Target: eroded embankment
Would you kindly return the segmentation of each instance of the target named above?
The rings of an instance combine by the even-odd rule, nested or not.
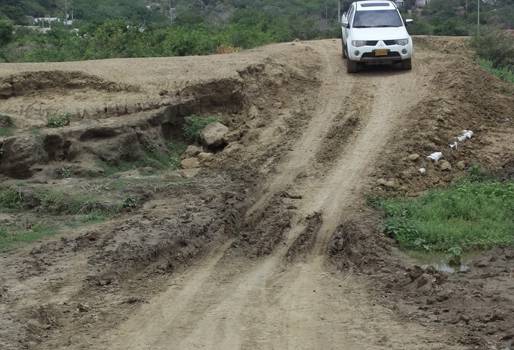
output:
[[[114,113],[107,109],[91,118],[86,114],[73,115],[69,125],[57,129],[19,130],[12,136],[1,139],[0,171],[5,178],[5,185],[19,187],[16,210],[9,217],[10,222],[22,217],[51,217],[65,223],[70,213],[56,210],[65,207],[67,201],[50,202],[46,194],[62,189],[63,195],[73,198],[78,191],[105,197],[121,197],[120,211],[104,223],[74,226],[66,224],[60,240],[53,240],[6,255],[2,277],[0,336],[7,349],[30,348],[80,348],[107,329],[117,324],[149,296],[161,289],[169,273],[178,271],[213,248],[237,236],[244,225],[244,212],[253,199],[256,185],[273,165],[290,142],[284,135],[296,135],[303,127],[310,105],[302,100],[288,100],[318,86],[316,59],[306,60],[303,70],[269,59],[265,63],[253,64],[238,72],[239,78],[214,81],[188,86],[178,91],[162,91],[163,100],[156,106],[133,106]],[[198,176],[185,178],[180,170],[137,166],[138,162],[148,157],[149,151],[165,154],[168,142],[185,142],[183,131],[184,118],[192,114],[215,115],[230,128],[225,149],[203,150],[211,154],[205,162],[201,162]],[[128,163],[134,165],[127,172],[117,166]],[[78,207],[78,216],[90,206]],[[51,203],[55,212],[45,213]]]

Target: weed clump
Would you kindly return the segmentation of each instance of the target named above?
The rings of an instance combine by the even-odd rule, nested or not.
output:
[[[47,120],[47,127],[52,128],[59,128],[64,127],[69,125],[71,121],[71,115],[68,113],[63,113],[61,114],[57,114],[49,116]]]
[[[185,118],[185,124],[183,128],[184,136],[190,141],[199,141],[200,137],[200,132],[208,125],[219,121],[219,118],[215,116],[204,116],[192,115]]]

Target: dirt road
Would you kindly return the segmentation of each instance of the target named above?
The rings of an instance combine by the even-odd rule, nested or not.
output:
[[[490,81],[445,74],[448,66],[462,61],[445,54],[446,46],[462,48],[461,39],[424,39],[420,41],[413,70],[372,69],[357,75],[347,75],[338,40],[328,40],[274,45],[233,55],[171,59],[127,60],[39,65],[0,66],[1,110],[12,115],[17,132],[1,144],[6,162],[0,164],[6,183],[18,185],[23,179],[33,192],[40,186],[61,187],[71,195],[79,188],[108,197],[130,195],[136,205],[107,222],[85,227],[69,227],[57,237],[4,255],[0,294],[0,336],[10,349],[183,350],[196,349],[462,349],[461,333],[437,318],[432,323],[398,310],[420,301],[387,303],[391,287],[379,286],[378,273],[387,273],[397,283],[411,270],[389,270],[389,253],[376,244],[377,255],[382,255],[383,266],[363,266],[365,272],[336,268],[329,259],[330,243],[342,223],[361,219],[367,191],[375,186],[377,176],[393,177],[394,189],[414,194],[432,185],[446,183],[463,172],[448,173],[429,167],[429,176],[421,177],[405,153],[424,147],[419,153],[447,144],[441,132],[449,135],[466,127],[481,128],[483,143],[461,153],[472,160],[487,145],[488,160],[495,165],[507,153],[512,141],[504,126],[496,128],[499,119],[512,107],[512,100],[489,88]],[[216,113],[231,129],[226,149],[211,152],[192,175],[184,171],[156,172],[147,168],[116,173],[113,180],[100,169],[93,179],[89,173],[100,162],[117,162],[159,147],[180,133],[184,117],[197,113]],[[57,131],[44,129],[46,116],[71,105],[71,125]],[[461,98],[459,84],[478,87],[495,98],[479,103]],[[1,220],[24,220],[35,212],[31,211]],[[63,179],[52,174],[67,168],[73,176]],[[357,254],[373,254],[373,243]],[[492,148],[489,136],[505,149]],[[450,111],[452,104],[458,105],[465,113]],[[49,79],[46,72],[57,72],[58,79]],[[363,241],[375,242],[374,232]],[[43,145],[47,155],[34,151]],[[482,121],[485,111],[494,117]],[[441,312],[451,314],[451,306]],[[498,335],[507,329],[500,325]],[[370,259],[358,259],[365,265]]]
[[[373,303],[368,297],[364,282],[354,276],[336,273],[325,261],[326,246],[331,235],[344,217],[352,216],[352,205],[361,199],[361,189],[368,179],[369,171],[382,149],[401,123],[406,111],[423,97],[422,81],[428,68],[421,59],[413,72],[372,72],[358,76],[346,75],[336,43],[328,41],[308,43],[322,58],[321,87],[317,97],[317,107],[305,131],[286,155],[248,215],[263,209],[276,192],[289,191],[302,198],[294,202],[297,209],[284,243],[270,255],[251,262],[232,255],[228,244],[185,273],[170,280],[170,288],[152,299],[118,328],[109,333],[98,347],[108,349],[372,349],[448,349],[444,335],[436,334],[429,329],[395,319],[391,312]],[[354,110],[359,110],[360,126],[350,136],[351,140],[344,149],[335,149],[334,161],[321,165],[317,156],[337,118],[351,118]],[[321,225],[312,238],[314,244],[299,261],[288,263],[285,257],[306,226],[305,218],[314,213],[321,213]],[[298,175],[306,170],[310,173],[300,179]]]

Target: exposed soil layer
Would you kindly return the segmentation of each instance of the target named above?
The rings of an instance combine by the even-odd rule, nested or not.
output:
[[[44,91],[56,93],[67,90],[88,89],[111,92],[133,91],[137,91],[137,87],[110,82],[95,76],[76,71],[72,72],[57,71],[48,71],[28,72],[11,75],[0,79],[0,97],[5,99],[13,97],[40,93]]]
[[[0,138],[0,172],[5,185],[16,189],[18,208],[1,213],[0,224],[38,217],[65,223],[69,215],[61,205],[46,213],[48,202],[35,194],[55,188],[72,198],[91,192],[84,211],[122,203],[122,209],[100,223],[65,224],[56,236],[2,254],[0,287],[0,339],[5,349],[124,349],[342,349],[485,349],[508,346],[512,336],[513,252],[507,249],[482,254],[467,273],[446,274],[417,264],[396,251],[393,241],[379,233],[380,215],[365,209],[365,195],[416,195],[435,185],[444,185],[462,176],[471,163],[478,162],[505,178],[512,178],[513,97],[505,93],[509,87],[480,70],[472,61],[451,53],[467,49],[464,39],[421,38],[413,72],[377,68],[347,76],[337,40],[279,44],[235,54],[206,57],[118,60],[73,63],[0,66],[0,80],[27,77],[27,85],[0,101],[0,113],[11,116],[15,126],[13,136]],[[183,142],[183,118],[192,114],[215,115],[229,128],[224,148],[214,150],[196,144],[184,169],[138,165],[152,153],[165,154],[168,143]],[[71,112],[70,124],[53,130],[46,127],[46,117],[56,112]],[[474,130],[475,136],[450,153],[447,143],[464,129]],[[70,76],[72,91],[62,84],[50,85],[46,74],[57,70]],[[424,158],[439,149],[453,167],[444,171]],[[130,170],[115,170],[128,162]],[[417,171],[422,166],[428,170],[424,176]]]

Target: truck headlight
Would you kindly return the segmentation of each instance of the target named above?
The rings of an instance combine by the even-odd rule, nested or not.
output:
[[[405,46],[409,44],[409,40],[408,38],[406,39],[402,39],[396,40],[396,44],[398,45]]]
[[[361,47],[366,45],[366,41],[360,40],[356,40],[352,41],[352,46],[357,47]]]

